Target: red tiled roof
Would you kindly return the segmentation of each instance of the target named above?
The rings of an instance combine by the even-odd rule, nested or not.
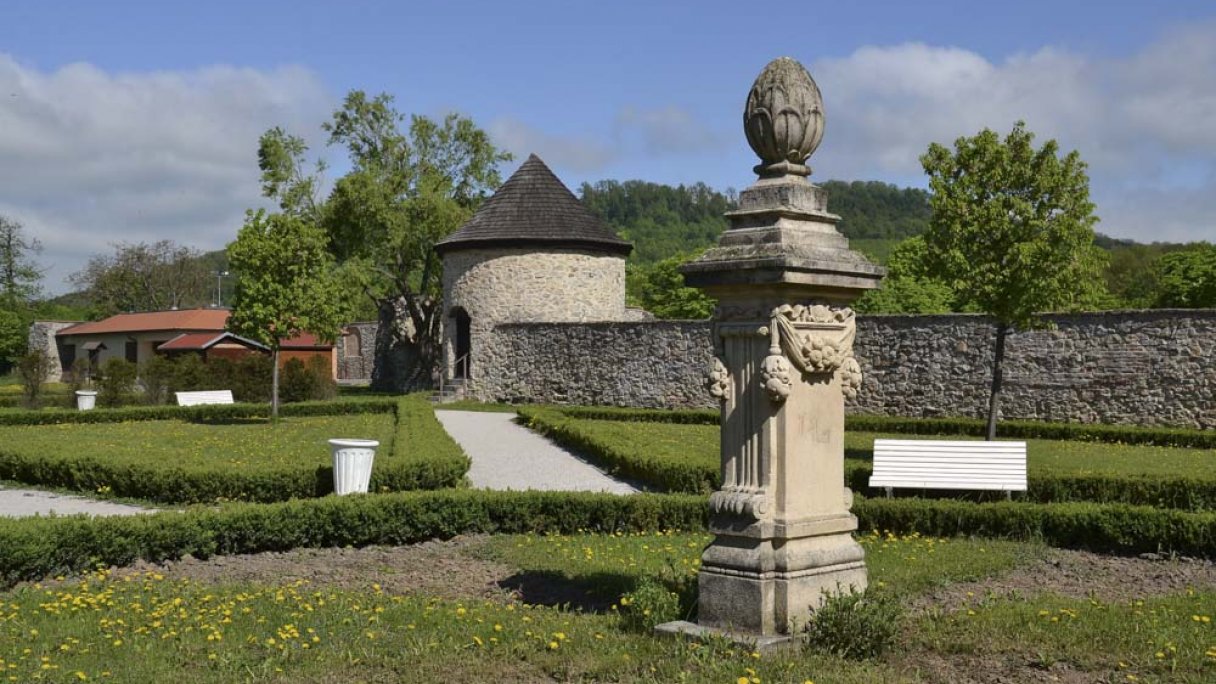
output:
[[[229,314],[227,309],[184,309],[178,310],[119,314],[99,321],[87,322],[62,329],[56,334],[62,336],[107,334],[118,333],[174,330],[205,331],[209,330],[223,331]]]
[[[82,323],[64,328],[56,333],[61,336],[91,335],[159,331],[179,331],[186,332],[213,331],[218,334],[224,332],[229,313],[227,309],[185,309],[181,310],[119,314],[99,321]],[[330,349],[333,345],[320,343],[315,336],[307,333],[282,342],[281,349]],[[215,338],[216,334],[202,333],[205,337],[204,342]],[[183,347],[172,347],[171,349],[186,349]],[[163,344],[159,349],[167,349]]]
[[[218,333],[209,332],[205,333],[184,333],[158,346],[157,351],[196,351],[208,349],[215,345],[225,341],[235,342],[244,346],[261,350],[266,350],[265,345],[238,336],[228,332]]]

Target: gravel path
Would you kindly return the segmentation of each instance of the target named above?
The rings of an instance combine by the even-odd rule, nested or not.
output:
[[[593,491],[627,494],[639,491],[634,486],[611,477],[573,454],[514,422],[515,414],[499,413],[437,410],[436,415],[447,431],[461,446],[473,461],[468,475],[474,487],[487,489]]]
[[[120,515],[128,515],[151,512],[153,510],[127,505],[89,499],[81,497],[34,490],[0,488],[0,517],[25,517],[50,514],[69,515],[82,513],[99,516]]]

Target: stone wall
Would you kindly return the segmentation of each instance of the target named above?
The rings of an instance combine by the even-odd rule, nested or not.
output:
[[[686,408],[712,405],[704,385],[704,376],[713,356],[709,324],[705,322],[652,321],[648,322],[554,323],[503,324],[494,329],[491,346],[485,353],[487,363],[474,370],[476,396],[483,399],[516,403],[555,403]]]
[[[337,379],[343,381],[370,381],[374,364],[376,335],[378,326],[376,322],[356,322],[343,327],[342,333],[337,339],[335,348],[337,367]]]
[[[1041,420],[1216,427],[1216,310],[1121,312],[1048,316],[1056,329],[1015,333],[1008,338],[1002,417]],[[711,351],[710,325],[706,322],[627,322],[623,323],[517,323],[498,325],[487,340],[487,363],[478,370],[478,397],[500,401],[683,407],[715,407],[703,386]],[[849,404],[851,412],[914,416],[983,416],[986,410],[994,329],[985,317],[968,315],[859,317],[855,350],[866,378],[858,398]]]
[[[47,354],[52,360],[52,369],[47,381],[54,382],[60,382],[63,377],[62,361],[59,352],[59,347],[56,343],[55,335],[58,331],[70,326],[75,325],[81,321],[35,321],[31,325],[28,335],[27,342],[29,351],[40,350]]]

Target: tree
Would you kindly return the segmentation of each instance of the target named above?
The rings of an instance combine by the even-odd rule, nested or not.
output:
[[[928,249],[923,237],[918,236],[900,242],[891,253],[886,264],[888,272],[879,289],[868,291],[853,307],[860,313],[890,313],[923,314],[947,313],[955,310],[955,294],[948,283],[930,273],[928,265]]]
[[[236,288],[228,328],[234,333],[267,345],[272,350],[271,415],[274,421],[278,418],[279,352],[283,341],[307,332],[326,342],[334,342],[346,315],[339,286],[335,278],[332,259],[327,250],[325,233],[298,216],[249,212],[236,240],[227,248],[230,262],[237,275]]]
[[[14,311],[27,308],[37,299],[41,291],[41,281],[45,271],[31,259],[31,255],[41,253],[42,244],[35,238],[27,238],[24,234],[24,228],[20,222],[0,215],[0,305],[4,310]]]
[[[460,226],[489,191],[502,183],[496,166],[511,157],[495,148],[488,135],[467,118],[453,114],[440,121],[417,115],[410,117],[407,132],[400,129],[406,118],[394,109],[392,98],[385,93],[369,99],[363,91],[352,91],[324,128],[329,135],[328,144],[345,146],[352,170],[337,181],[327,200],[320,205],[307,199],[317,186],[316,175],[301,174],[307,149],[300,140],[275,129],[263,136],[259,157],[262,167],[263,193],[279,202],[289,214],[315,218],[327,233],[329,249],[339,263],[344,282],[376,304],[382,335],[387,334],[377,355],[383,358],[384,346],[401,358],[404,376],[393,376],[390,368],[377,364],[375,385],[398,390],[429,386],[439,362],[441,311],[441,263],[433,251],[434,244]]]
[[[69,280],[74,286],[87,290],[97,315],[105,316],[127,311],[148,311],[203,306],[212,300],[214,289],[213,274],[204,263],[201,251],[166,240],[153,243],[116,243],[114,254],[92,256],[84,269],[70,276]]]
[[[996,335],[986,438],[994,439],[999,405],[1006,337],[1010,330],[1044,327],[1036,312],[1076,308],[1092,302],[1101,294],[1101,262],[1094,242],[1094,204],[1090,202],[1086,166],[1075,150],[1060,158],[1054,139],[1035,150],[1033,136],[1020,121],[1003,141],[991,129],[955,141],[953,151],[934,142],[920,161],[930,180],[932,217],[925,237],[930,272],[949,284],[961,303],[995,318]]]
[[[17,375],[21,384],[24,402],[27,408],[38,408],[39,401],[45,384],[54,368],[54,362],[45,352],[39,349],[34,349],[16,360]]]
[[[1208,243],[1198,243],[1186,249],[1162,255],[1158,260],[1156,269],[1158,284],[1155,304],[1159,307],[1194,308],[1216,307],[1216,245]]]
[[[627,265],[626,280],[627,300],[629,305],[640,307],[662,319],[708,319],[713,313],[716,302],[698,289],[686,286],[678,267],[689,260],[690,256],[677,255],[648,266],[632,264]]]

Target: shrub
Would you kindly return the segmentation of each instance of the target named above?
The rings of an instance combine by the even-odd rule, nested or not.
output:
[[[92,518],[81,516],[0,521],[0,588],[22,581],[91,569],[101,565],[126,566],[138,560],[158,562],[190,554],[199,557],[308,548],[406,544],[463,534],[596,531],[605,532],[651,531],[671,528],[694,529],[704,526],[705,502],[704,497],[639,495],[625,497],[607,494],[556,492],[491,492],[480,490],[453,490],[348,496],[270,504],[232,504],[219,509],[207,508],[125,517]]]
[[[173,379],[171,385],[173,391],[197,391],[211,388],[207,386],[211,373],[199,354],[193,353],[185,353],[178,356],[173,360],[174,366]]]
[[[307,370],[315,376],[314,394],[309,399],[320,401],[331,400],[337,396],[337,382],[334,378],[332,364],[325,356],[316,355],[310,358],[307,364]]]
[[[308,371],[303,362],[296,358],[291,358],[283,365],[280,383],[280,400],[285,403],[304,401],[314,398],[316,381],[316,377]]]
[[[30,351],[18,358],[16,365],[17,372],[22,388],[23,399],[27,408],[38,408],[45,384],[54,368],[54,362],[46,353],[38,349]]]
[[[237,401],[246,402],[269,402],[271,392],[273,365],[270,357],[265,354],[256,353],[246,355],[231,364],[232,372],[226,381],[226,385],[217,389],[231,389]]]
[[[122,358],[111,358],[103,364],[97,381],[98,387],[98,403],[105,407],[116,407],[128,400],[134,391],[137,375],[136,365]]]
[[[140,382],[143,386],[146,404],[159,405],[165,404],[168,399],[175,369],[172,359],[159,355],[154,355],[139,368]]]
[[[867,589],[863,592],[841,592],[839,586],[836,593],[825,591],[823,604],[812,613],[808,627],[808,646],[841,658],[856,660],[878,658],[895,643],[903,617],[902,607],[893,597]]]

